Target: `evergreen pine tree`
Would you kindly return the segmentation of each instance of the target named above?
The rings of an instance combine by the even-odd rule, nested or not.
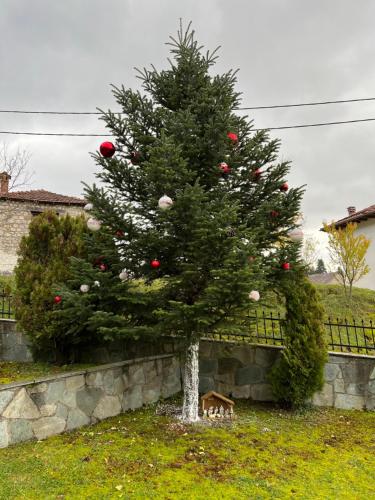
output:
[[[318,274],[322,274],[327,272],[325,266],[323,259],[319,258],[321,259],[318,259],[316,270],[315,272]]]
[[[328,354],[324,340],[323,319],[323,308],[319,302],[318,294],[315,288],[302,273],[299,271],[290,276],[288,280],[284,281],[279,288],[286,298],[286,316],[283,322],[284,340],[285,349],[281,353],[280,362],[275,364],[271,371],[270,378],[276,399],[286,406],[294,408],[301,408],[323,385],[323,368]]]
[[[32,219],[29,228],[29,234],[23,237],[20,244],[18,261],[15,271],[15,278],[16,288],[15,293],[16,319],[21,328],[28,335],[35,357],[43,359],[54,360],[60,363],[68,360],[71,341],[66,336],[54,314],[57,305],[54,301],[55,296],[59,301],[55,288],[56,283],[63,282],[69,278],[70,258],[74,256],[82,256],[86,253],[83,235],[87,232],[85,217],[58,216],[52,211],[46,211]]]
[[[138,336],[143,333],[182,335],[186,340],[183,418],[189,422],[198,418],[198,359],[199,339],[210,331],[236,328],[236,317],[250,307],[249,292],[277,286],[299,267],[298,258],[299,245],[288,238],[288,231],[295,227],[303,190],[299,188],[289,189],[285,182],[290,166],[288,162],[278,161],[279,141],[270,139],[267,131],[252,131],[252,122],[236,113],[241,97],[235,90],[236,72],[231,70],[224,74],[212,76],[211,69],[216,60],[216,52],[204,53],[194,38],[194,32],[189,28],[185,31],[180,28],[177,38],[170,41],[172,58],[168,69],[159,72],[153,67],[138,72],[145,93],[120,87],[113,87],[113,93],[122,115],[104,111],[101,118],[115,138],[116,155],[110,157],[97,153],[93,155],[100,168],[97,177],[103,186],[86,186],[86,196],[93,205],[93,214],[112,235],[123,234],[116,243],[119,258],[107,256],[109,279],[101,289],[103,294],[116,299],[120,306],[113,314],[100,310],[100,304],[95,304],[96,313],[89,319],[91,326],[104,334],[132,335]],[[76,269],[76,294],[79,283],[92,281],[91,264],[86,268],[83,263]],[[127,270],[129,281],[121,282],[117,276],[122,267]],[[148,292],[140,293],[137,279],[151,286]],[[159,208],[160,198],[166,195],[169,209]],[[130,304],[136,304],[130,317],[126,312]]]

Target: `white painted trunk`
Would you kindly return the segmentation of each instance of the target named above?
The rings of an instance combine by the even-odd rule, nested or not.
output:
[[[195,422],[199,420],[198,414],[199,402],[199,394],[198,390],[199,384],[199,340],[192,340],[187,348],[186,353],[184,372],[184,393],[183,397],[182,420],[186,422]]]

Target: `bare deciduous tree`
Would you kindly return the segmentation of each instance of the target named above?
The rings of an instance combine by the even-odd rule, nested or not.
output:
[[[18,147],[14,152],[10,152],[8,144],[4,142],[0,146],[0,172],[6,171],[11,177],[9,184],[9,190],[16,189],[22,187],[26,187],[30,185],[34,174],[34,172],[29,169],[29,162],[31,157],[31,153]]]
[[[309,236],[304,239],[301,255],[302,259],[307,267],[309,272],[313,272],[315,270],[317,261],[319,257],[319,241],[314,236]]]

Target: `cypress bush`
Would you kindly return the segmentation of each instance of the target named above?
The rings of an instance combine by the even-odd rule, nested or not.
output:
[[[69,261],[72,256],[79,257],[84,255],[86,251],[84,235],[87,231],[84,217],[57,216],[53,211],[46,211],[34,218],[30,224],[29,234],[22,238],[19,251],[19,257],[15,272],[16,292],[15,290],[16,318],[20,326],[30,339],[34,356],[38,359],[46,359],[60,363],[69,360],[68,345],[55,312],[59,305],[54,303],[54,298],[56,294],[56,284],[66,282],[69,278],[70,270]]]
[[[314,393],[323,387],[323,370],[327,355],[327,350],[324,340],[323,309],[319,302],[317,291],[302,273],[296,274],[291,279],[290,283],[286,283],[282,291],[286,299],[286,315],[283,325],[284,340],[285,348],[282,352],[279,362],[274,365],[270,375],[270,379],[276,399],[285,406],[293,408],[300,408],[305,406]]]

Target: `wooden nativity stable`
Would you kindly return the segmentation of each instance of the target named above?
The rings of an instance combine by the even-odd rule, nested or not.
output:
[[[209,391],[201,397],[202,405],[202,412],[204,417],[209,418],[233,418],[234,414],[233,408],[235,403],[228,398],[214,391]]]

